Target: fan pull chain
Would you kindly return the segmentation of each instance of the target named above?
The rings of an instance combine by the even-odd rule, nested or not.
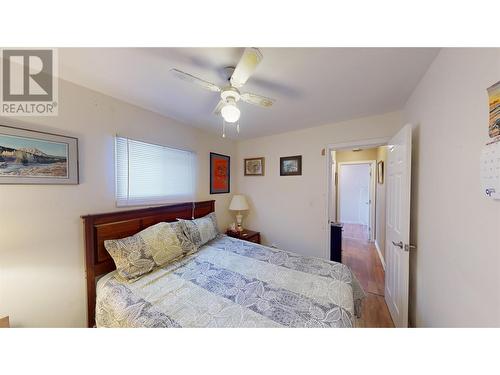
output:
[[[222,123],[223,128],[222,137],[224,138],[226,137],[225,130],[225,120],[223,120],[223,125]]]
[[[238,120],[237,125],[237,132],[239,135],[240,129],[240,123]]]

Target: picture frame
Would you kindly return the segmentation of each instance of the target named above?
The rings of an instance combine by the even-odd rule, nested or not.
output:
[[[265,172],[265,158],[263,157],[258,157],[254,158],[245,158],[244,161],[244,176],[264,176]]]
[[[500,81],[499,81],[487,89],[489,98],[489,138],[495,138],[500,136]]]
[[[27,129],[18,128],[4,125],[0,125],[0,184],[66,184],[75,185],[79,183],[78,151],[78,138]]]
[[[280,176],[297,176],[302,175],[302,158],[301,154],[296,156],[280,157]]]
[[[211,152],[210,155],[210,194],[222,194],[230,192],[230,156],[220,154]]]
[[[383,184],[384,182],[384,161],[379,161],[377,164],[377,180],[378,184]]]

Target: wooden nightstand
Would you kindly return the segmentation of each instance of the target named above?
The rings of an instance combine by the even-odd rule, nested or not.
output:
[[[0,318],[0,328],[9,328],[10,326],[9,321],[9,317],[7,316],[8,317]]]
[[[260,232],[252,231],[253,230],[244,229],[244,230],[240,232],[236,232],[229,230],[226,233],[228,236],[255,243],[259,244],[261,243]]]

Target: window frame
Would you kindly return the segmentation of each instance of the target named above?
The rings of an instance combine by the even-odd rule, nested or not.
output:
[[[133,138],[117,134],[114,138],[115,146],[114,154],[115,158],[115,205],[120,208],[125,207],[154,206],[168,204],[180,203],[188,201],[194,201],[197,191],[197,175],[198,159],[195,151],[147,141],[140,139]],[[191,191],[185,194],[175,195],[149,196],[135,198],[131,198],[130,193],[130,154],[129,149],[130,145],[130,141],[152,146],[159,147],[173,151],[177,151],[188,154],[191,159],[191,181],[192,187]],[[127,191],[124,199],[119,193],[119,155],[118,149],[120,140],[127,142]]]

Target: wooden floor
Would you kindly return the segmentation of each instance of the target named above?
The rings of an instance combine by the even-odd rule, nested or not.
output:
[[[391,317],[384,299],[384,271],[375,246],[366,239],[343,238],[343,243],[342,262],[351,268],[361,284],[367,296],[364,300],[361,318],[357,322],[358,327],[394,327]]]
[[[343,225],[343,237],[345,238],[349,238],[361,240],[368,241],[369,237],[368,227],[367,225],[357,224],[347,224],[347,223]]]

